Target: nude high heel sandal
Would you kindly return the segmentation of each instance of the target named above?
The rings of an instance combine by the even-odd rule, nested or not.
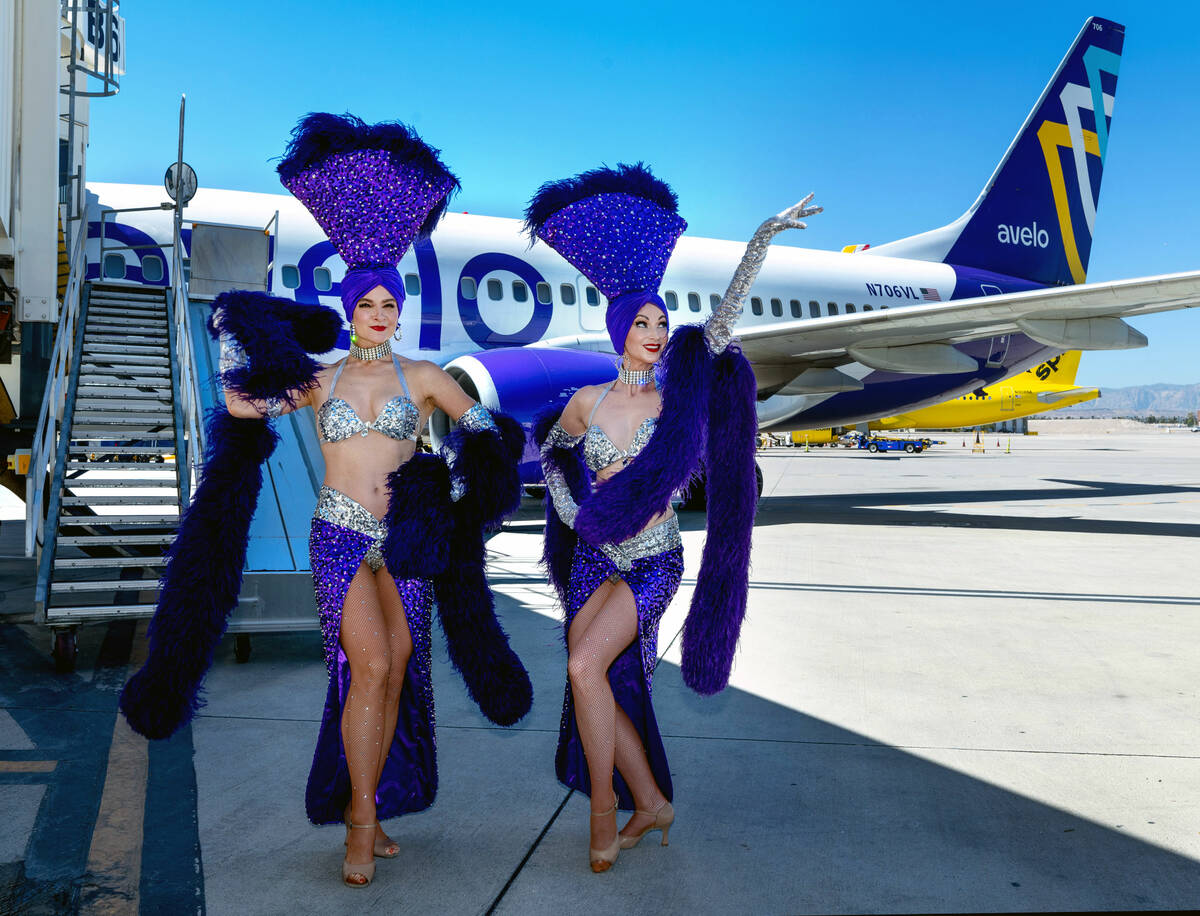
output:
[[[377,834],[374,840],[373,854],[378,858],[384,858],[389,859],[398,857],[400,849],[399,845],[394,841],[385,841],[380,838],[377,830]],[[344,821],[347,825],[346,830],[346,838],[343,845],[348,845],[350,825],[350,809],[348,805],[344,813]]]
[[[621,846],[621,836],[618,832],[612,844],[605,849],[599,850],[589,847],[589,857],[591,869],[595,873],[605,872],[611,868],[617,859]],[[614,802],[610,808],[602,812],[591,812],[591,818],[606,817],[610,815],[616,816],[617,800],[614,794]]]
[[[350,863],[344,860],[342,867],[342,875],[344,884],[349,887],[360,888],[368,886],[374,878],[376,866],[374,859],[368,863]],[[367,825],[354,824],[346,821],[348,829],[377,829],[378,822]]]
[[[620,849],[630,849],[636,846],[645,835],[654,830],[660,830],[662,834],[662,846],[668,846],[668,833],[675,817],[674,810],[670,802],[666,800],[655,813],[638,810],[635,813],[654,817],[654,822],[635,835],[619,835]]]

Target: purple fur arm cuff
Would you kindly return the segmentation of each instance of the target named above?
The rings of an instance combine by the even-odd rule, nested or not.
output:
[[[750,366],[740,351],[730,347],[714,360],[707,438],[706,484],[707,506],[707,531],[700,571],[683,632],[682,647],[682,673],[685,684],[704,696],[717,693],[727,685],[747,604],[751,538],[758,497],[755,460],[756,420],[756,381]]]
[[[524,431],[519,423],[503,413],[491,412],[497,429],[474,430],[457,427],[447,437],[442,451],[452,456],[450,463],[452,479],[463,486],[464,494],[456,503],[457,513],[467,523],[484,529],[496,527],[503,519],[519,507],[522,492],[518,467],[525,443]]]
[[[189,721],[202,704],[200,689],[241,588],[250,526],[262,484],[261,464],[274,450],[277,439],[266,420],[233,418],[222,406],[208,415],[208,453],[200,483],[182,517],[177,536],[170,549],[156,610],[147,632],[149,647],[146,663],[126,684],[120,696],[120,708],[133,730],[150,739],[168,738]]]
[[[232,335],[247,357],[246,365],[234,366],[221,374],[221,385],[253,400],[281,399],[294,407],[296,395],[315,387],[315,376],[322,366],[308,354],[326,352],[334,347],[342,324],[341,316],[324,306],[304,304],[254,291],[236,290],[220,294],[214,302],[208,329],[213,333],[224,332]]]
[[[596,489],[594,493],[582,502],[574,525],[579,535],[592,544],[621,543],[644,529],[651,519],[666,510],[673,495],[689,481],[698,466],[707,423],[708,389],[712,360],[700,326],[681,327],[671,338],[663,358],[666,365],[660,417],[654,433],[641,453],[624,469]]]
[[[438,455],[418,453],[388,477],[389,505],[384,520],[387,531],[383,546],[383,553],[388,570],[395,579],[428,578],[445,573],[449,562],[451,527],[450,473],[444,458]]]

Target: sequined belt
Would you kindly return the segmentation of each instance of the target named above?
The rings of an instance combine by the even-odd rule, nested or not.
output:
[[[364,558],[373,572],[377,572],[384,564],[382,545],[386,532],[384,524],[362,505],[347,495],[328,486],[322,486],[319,491],[314,517],[373,538],[373,542]]]
[[[682,546],[677,515],[672,514],[670,518],[628,539],[620,544],[620,549],[630,561],[659,554]]]

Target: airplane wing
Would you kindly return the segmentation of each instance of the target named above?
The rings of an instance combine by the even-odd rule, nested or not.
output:
[[[1058,287],[844,315],[799,320],[741,329],[737,332],[743,351],[754,367],[761,389],[777,390],[810,369],[815,387],[838,385],[836,379],[822,381],[822,371],[855,361],[879,370],[918,373],[949,373],[975,370],[977,363],[950,345],[975,339],[1021,333],[1049,346],[1067,350],[1124,349],[1146,346],[1146,338],[1121,320],[1126,317],[1200,306],[1200,270],[1177,274]]]

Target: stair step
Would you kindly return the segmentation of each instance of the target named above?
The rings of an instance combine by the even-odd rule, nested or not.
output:
[[[92,364],[108,366],[135,367],[153,366],[164,367],[169,365],[169,357],[145,355],[134,353],[100,353],[85,349],[81,363],[85,367]]]
[[[67,461],[67,470],[99,471],[135,470],[143,473],[161,470],[174,472],[174,462],[168,462],[127,462],[93,461],[75,459]]]
[[[55,559],[53,565],[55,569],[96,568],[94,569],[141,567],[160,567],[166,564],[166,556],[148,556],[144,557],[69,558],[65,559]]]
[[[116,354],[124,354],[142,356],[156,356],[169,359],[169,350],[165,339],[160,343],[140,343],[129,340],[112,340],[104,342],[91,342],[85,337],[83,352],[84,356],[94,355],[98,357]]]
[[[173,542],[175,535],[171,533],[161,534],[141,534],[133,535],[129,534],[107,535],[60,535],[56,541],[58,546],[84,547],[89,546],[120,547],[147,546],[168,546]]]
[[[103,478],[87,477],[66,478],[63,486],[73,489],[104,488],[161,488],[168,487],[173,489],[177,488],[177,480],[172,466],[170,476],[165,476],[158,478],[141,478],[107,477]],[[145,468],[144,464],[138,468]]]
[[[152,385],[135,379],[113,379],[109,381],[91,381],[80,384],[77,390],[81,398],[86,397],[92,398],[109,397],[124,398],[128,397],[148,399],[171,400],[172,396],[171,388],[162,386],[162,380],[158,379]]]
[[[59,594],[73,594],[95,592],[154,591],[158,591],[159,581],[156,577],[155,578],[118,580],[82,581],[77,582],[57,580],[52,584],[52,592]]]
[[[168,330],[168,323],[164,313],[163,317],[142,319],[138,317],[130,317],[127,313],[109,309],[89,309],[86,328],[90,332],[93,328],[120,329],[124,328],[137,329],[145,328],[164,333]]]
[[[159,506],[169,506],[177,508],[179,501],[178,493],[167,495],[129,495],[63,496],[61,502],[62,506],[136,506],[140,507]]]
[[[159,515],[87,515],[81,516],[63,515],[59,517],[59,526],[123,526],[175,528],[178,523],[178,515]]]
[[[130,426],[155,427],[172,424],[175,418],[172,411],[144,411],[137,413],[110,413],[106,411],[90,410],[77,412],[71,429],[96,426],[107,426],[126,427]]]
[[[153,307],[135,307],[131,308],[123,306],[118,303],[94,303],[89,306],[87,320],[89,327],[95,319],[134,321],[140,325],[150,325],[166,327],[168,323],[165,306]]]
[[[76,605],[50,606],[47,610],[48,619],[56,623],[69,622],[86,622],[90,620],[108,621],[114,618],[135,618],[152,616],[157,608],[155,604],[138,603],[125,605],[104,604],[100,605]]]
[[[132,413],[170,413],[172,409],[170,397],[152,398],[127,392],[120,396],[81,395],[76,403],[76,411],[83,413],[112,413],[116,415],[128,415]]]
[[[70,455],[109,454],[159,456],[173,453],[173,440],[169,446],[129,446],[121,445],[99,446],[86,446],[72,443],[69,448]],[[105,463],[105,467],[109,469],[116,469],[116,465]]]

